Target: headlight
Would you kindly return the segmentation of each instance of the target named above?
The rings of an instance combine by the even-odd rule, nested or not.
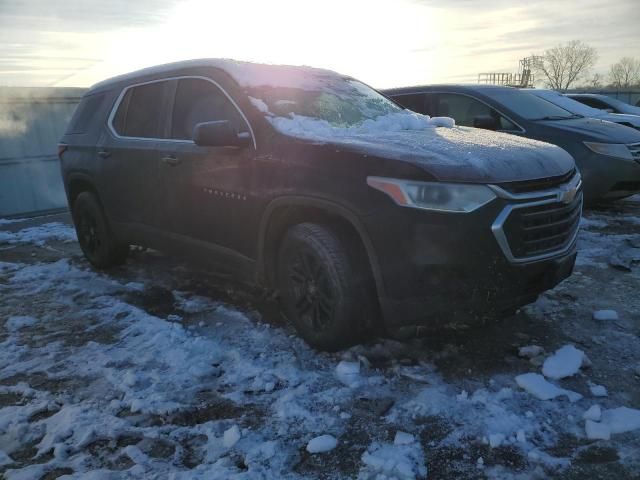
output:
[[[622,144],[594,143],[596,142],[583,142],[587,147],[594,152],[600,154],[624,159],[633,160],[631,153],[626,145]]]
[[[421,182],[380,177],[367,177],[367,184],[373,188],[383,192],[393,199],[399,206],[418,208],[430,210],[463,213],[469,213],[492,201],[496,196],[492,190],[483,185],[428,182]]]

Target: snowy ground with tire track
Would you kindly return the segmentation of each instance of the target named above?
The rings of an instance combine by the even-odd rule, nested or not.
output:
[[[107,273],[94,272],[82,257],[65,216],[18,222],[0,222],[0,479],[106,478],[362,478],[636,478],[640,467],[640,248],[638,197],[608,208],[587,212],[579,239],[581,251],[575,275],[509,320],[482,326],[458,326],[432,336],[404,343],[383,339],[336,354],[318,353],[306,346],[282,320],[271,300],[154,252],[135,251],[126,265]],[[598,310],[615,310],[613,314],[592,315]]]

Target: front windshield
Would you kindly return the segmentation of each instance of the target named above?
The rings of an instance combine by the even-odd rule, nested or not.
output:
[[[376,91],[362,83],[353,79],[333,78],[318,83],[314,88],[296,88],[271,86],[255,88],[250,91],[250,96],[263,102],[266,107],[262,109],[271,116],[282,117],[302,116],[326,121],[333,127],[353,127],[361,125],[365,120],[374,120],[379,117],[394,113],[403,112],[402,108]]]
[[[533,94],[536,95],[554,104],[567,110],[567,111],[587,117],[602,116],[603,112],[602,111],[588,106],[554,91],[540,91]]]
[[[531,93],[515,90],[501,90],[491,91],[489,90],[484,93],[525,119],[530,120],[558,120],[563,119],[576,118],[575,114]]]

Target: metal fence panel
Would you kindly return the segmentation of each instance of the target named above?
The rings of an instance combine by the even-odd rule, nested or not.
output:
[[[0,216],[30,215],[66,207],[66,201],[57,158],[57,145],[79,101],[82,90],[76,89],[34,89],[4,88],[0,91]]]

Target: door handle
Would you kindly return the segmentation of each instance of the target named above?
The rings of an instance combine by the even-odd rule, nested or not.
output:
[[[166,157],[162,157],[162,161],[166,164],[167,164],[171,166],[175,166],[181,163],[181,161],[179,158],[172,156],[164,156]]]
[[[111,156],[111,154],[109,151],[105,150],[100,150],[96,153],[98,153],[98,156],[104,159],[105,159]]]

